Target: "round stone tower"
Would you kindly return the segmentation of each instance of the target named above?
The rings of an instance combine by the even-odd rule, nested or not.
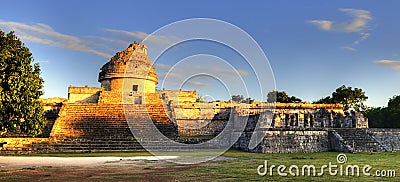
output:
[[[121,52],[116,53],[114,57],[102,67],[100,72],[98,81],[100,82],[105,91],[121,92],[125,93],[127,92],[135,94],[154,93],[156,84],[158,84],[158,77],[153,66],[151,61],[147,54],[147,47],[142,43],[135,43],[130,45],[127,49]]]

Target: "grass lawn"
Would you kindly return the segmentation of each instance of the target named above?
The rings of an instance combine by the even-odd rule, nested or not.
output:
[[[317,174],[321,172],[321,166],[326,165],[330,162],[334,165],[340,165],[336,158],[339,152],[307,153],[281,154],[262,154],[250,153],[234,150],[229,150],[221,156],[225,157],[221,159],[193,165],[182,165],[160,161],[132,161],[132,164],[128,164],[124,166],[118,166],[108,165],[93,167],[56,167],[46,166],[33,169],[28,169],[8,170],[4,168],[0,170],[0,181],[22,181],[26,180],[33,181],[138,181],[241,181],[400,181],[400,177],[375,177],[375,170],[394,170],[398,173],[400,170],[400,152],[368,153],[346,154],[347,158],[347,162],[342,164],[343,168],[343,175],[338,174],[334,176],[329,175],[328,169],[324,169],[324,176],[301,176],[301,169],[303,165],[315,165]],[[69,153],[35,154],[34,156],[80,157],[115,156],[125,157],[132,156],[147,156],[151,154],[144,152],[105,152],[103,153]],[[276,166],[271,177],[268,172],[265,176],[258,175],[257,170],[258,166],[263,164],[266,159],[268,162],[268,168],[272,165],[284,165],[287,167],[284,172],[288,174],[288,169],[291,165],[295,165],[299,167],[300,176],[294,176],[290,175],[283,177],[278,174]],[[345,176],[345,170],[346,165],[356,165],[360,167],[360,176]],[[373,176],[364,176],[362,170],[365,165],[369,165],[373,168],[368,172]],[[336,170],[340,171],[338,167]]]
[[[301,174],[301,167],[304,165],[314,165],[317,169],[317,173],[319,173],[322,165],[329,165],[329,161],[334,165],[338,165],[336,157],[341,153],[335,152],[311,153],[277,154],[259,154],[242,152],[242,151],[231,150],[222,155],[224,156],[236,158],[236,160],[230,160],[209,162],[202,166],[184,171],[167,174],[170,175],[176,175],[177,178],[186,181],[208,180],[223,181],[259,181],[263,180],[268,181],[293,181],[297,180],[304,181],[387,181],[400,181],[400,177],[384,177],[364,176],[361,169],[366,165],[373,166],[369,173],[374,176],[376,170],[394,170],[399,173],[400,169],[400,152],[370,153],[346,154],[347,158],[347,162],[343,164],[343,176],[338,175],[334,176],[329,175],[328,169],[324,169],[324,175],[312,177],[308,176],[292,176],[290,175],[283,177],[278,174],[275,166],[272,177],[269,174],[269,170],[267,175],[263,176],[258,175],[257,170],[258,166],[264,164],[264,160],[268,160],[268,166],[274,165],[278,166],[283,164],[287,167],[285,171],[288,174],[288,168],[292,165],[297,165],[300,169],[299,173]],[[345,167],[348,165],[358,165],[360,168],[360,176],[345,176]],[[339,167],[335,169],[339,171]],[[218,165],[211,165],[216,163]]]

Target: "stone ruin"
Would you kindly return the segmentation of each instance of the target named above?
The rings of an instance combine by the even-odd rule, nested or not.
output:
[[[215,137],[223,130],[228,129],[232,136],[240,136],[238,140],[233,147],[241,150],[266,153],[273,152],[300,152],[341,151],[349,152],[399,150],[400,130],[368,130],[368,120],[360,113],[352,112],[350,116],[346,116],[343,111],[343,106],[339,104],[275,103],[254,102],[249,104],[226,102],[218,102],[202,103],[196,102],[197,91],[173,90],[166,90],[156,91],[158,77],[150,59],[147,54],[147,47],[142,43],[133,43],[126,50],[117,53],[114,57],[101,68],[98,80],[102,87],[83,87],[69,86],[68,91],[68,99],[42,100],[48,122],[45,130],[40,138],[0,138],[1,148],[1,153],[57,152],[133,150],[144,150],[138,141],[144,138],[136,138],[132,133],[132,126],[140,132],[144,132],[153,124],[163,135],[178,142],[189,143],[203,142],[204,136]],[[253,134],[262,134],[264,137],[257,147],[251,149],[247,146]],[[235,122],[246,122],[245,131],[238,131],[234,128],[226,128],[231,120]],[[160,145],[156,140],[149,146],[156,148]],[[263,121],[265,126],[257,128],[257,124],[261,126],[258,120]],[[145,123],[144,120],[149,120],[153,123]],[[128,115],[131,119],[127,120]]]

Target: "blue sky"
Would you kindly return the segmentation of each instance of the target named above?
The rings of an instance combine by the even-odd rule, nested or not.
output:
[[[4,31],[14,30],[30,49],[36,62],[40,62],[45,83],[45,97],[67,97],[67,89],[68,85],[81,86],[99,86],[97,79],[100,67],[109,60],[111,56],[127,47],[130,42],[142,40],[146,35],[172,22],[190,18],[212,18],[222,20],[238,26],[254,38],[267,55],[274,74],[277,90],[283,90],[304,100],[312,101],[331,94],[337,87],[344,85],[362,88],[369,97],[366,104],[370,106],[384,106],[390,97],[400,94],[400,44],[399,1],[272,1],[242,2],[234,3],[230,1],[198,1],[194,2],[174,1],[140,1],[39,1],[3,1],[0,8],[0,28]],[[177,48],[176,55],[173,49],[156,68],[161,76],[162,71],[191,53],[196,54],[202,53],[228,55],[224,59],[239,60],[236,55],[222,46],[206,42],[192,42]],[[222,92],[223,88],[210,87],[215,81],[199,78],[192,81],[200,88],[196,88],[204,95],[212,94],[225,100],[225,96],[216,94],[217,90]],[[245,64],[237,63],[236,67],[244,72],[249,71]],[[245,79],[252,80],[251,76],[243,75]],[[175,89],[171,84],[167,89]],[[214,66],[217,72],[219,66]],[[189,89],[196,86],[192,84]]]

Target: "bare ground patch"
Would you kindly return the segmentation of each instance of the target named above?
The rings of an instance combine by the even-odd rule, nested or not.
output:
[[[32,160],[32,157],[18,157],[26,160],[15,160],[19,162],[16,164],[5,163],[4,158],[0,163],[0,181],[28,181],[32,182],[41,181],[180,181],[176,175],[169,175],[169,173],[174,173],[184,171],[198,167],[207,165],[208,166],[212,164],[206,163],[194,165],[181,165],[168,162],[164,160],[152,160],[132,158],[107,158],[110,160],[101,160],[97,157],[81,157],[79,161],[73,160],[76,158],[71,158],[68,163],[55,163],[48,160],[50,159],[43,160],[44,162],[40,163],[43,157],[38,157]],[[225,156],[223,159],[226,160]]]

